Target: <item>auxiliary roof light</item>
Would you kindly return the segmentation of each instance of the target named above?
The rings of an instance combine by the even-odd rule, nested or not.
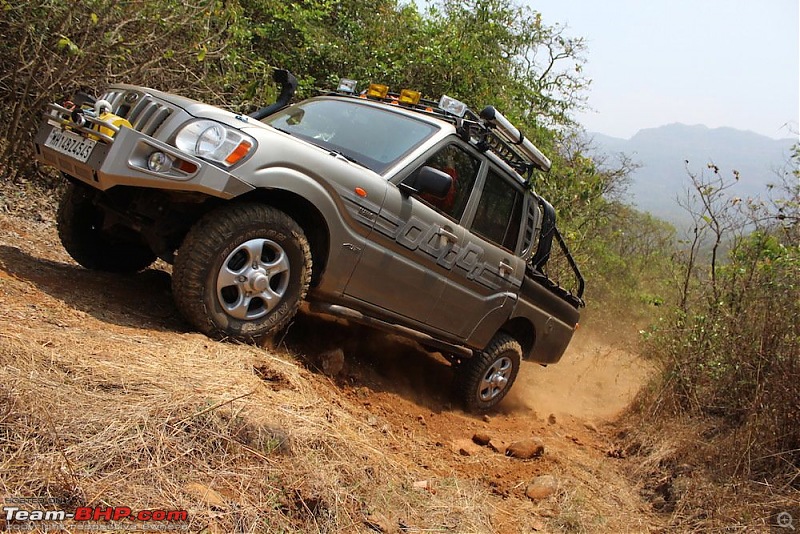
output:
[[[384,99],[388,96],[389,88],[387,85],[379,84],[370,84],[366,94],[370,98]]]
[[[337,91],[340,92],[352,94],[355,93],[357,82],[356,80],[341,78],[338,85]]]
[[[403,89],[400,94],[399,99],[400,104],[409,105],[414,105],[418,104],[421,98],[421,92],[408,89]]]
[[[467,110],[467,105],[464,103],[445,95],[441,97],[439,104],[439,108],[446,112],[454,115],[458,117],[463,117]]]

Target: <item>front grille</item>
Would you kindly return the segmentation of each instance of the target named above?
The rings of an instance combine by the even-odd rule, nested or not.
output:
[[[111,104],[113,113],[128,120],[134,130],[150,136],[155,136],[161,126],[171,114],[173,110],[167,106],[157,101],[150,94],[128,89],[111,89],[102,95],[101,99],[107,100]]]

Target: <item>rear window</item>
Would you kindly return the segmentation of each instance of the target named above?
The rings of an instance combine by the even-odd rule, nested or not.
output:
[[[489,170],[480,201],[472,226],[471,230],[492,242],[511,251],[515,251],[520,228],[524,194],[493,171]]]

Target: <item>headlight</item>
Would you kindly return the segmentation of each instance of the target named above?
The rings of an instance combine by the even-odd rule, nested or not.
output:
[[[228,166],[232,165],[243,159],[255,145],[255,141],[249,136],[236,129],[230,128],[214,121],[201,119],[193,121],[185,125],[178,131],[175,141],[175,146],[182,151],[192,155]]]

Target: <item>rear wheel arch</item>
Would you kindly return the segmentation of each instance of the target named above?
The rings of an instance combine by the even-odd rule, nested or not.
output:
[[[534,346],[536,338],[536,334],[535,329],[531,321],[523,317],[515,317],[506,322],[498,331],[503,332],[509,335],[519,343],[522,349],[523,359],[528,359]]]

